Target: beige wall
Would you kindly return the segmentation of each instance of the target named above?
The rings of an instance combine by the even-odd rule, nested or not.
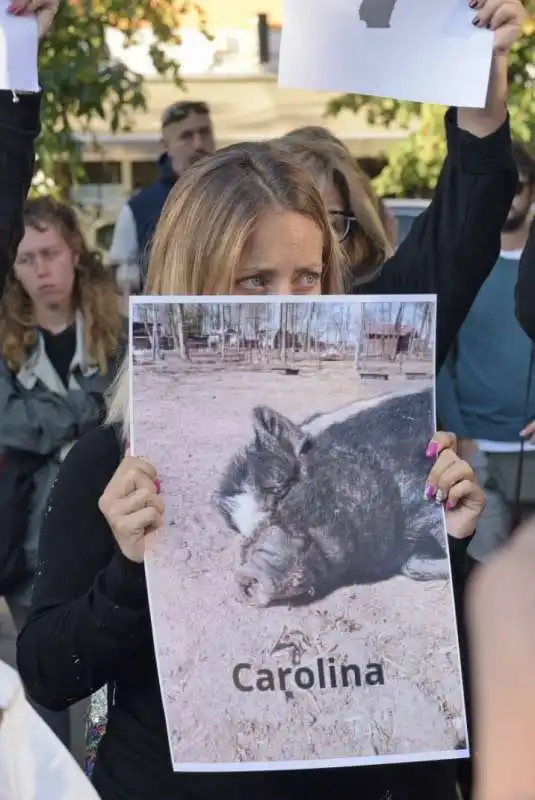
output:
[[[374,155],[388,150],[392,143],[405,135],[403,131],[384,131],[369,127],[363,115],[356,115],[345,112],[335,119],[322,116],[332,94],[279,89],[273,76],[221,77],[197,77],[188,81],[186,96],[207,101],[211,105],[218,144],[222,146],[239,141],[274,138],[282,135],[293,128],[305,125],[326,125],[336,135],[347,142],[357,156]],[[148,112],[135,112],[132,135],[110,137],[106,122],[95,121],[94,131],[99,137],[100,151],[94,151],[89,145],[85,149],[87,158],[93,160],[122,160],[125,156],[132,160],[143,160],[155,157],[159,151],[160,120],[163,110],[184,93],[168,82],[152,80],[147,83]]]
[[[277,25],[282,23],[283,0],[202,0],[201,5],[208,19],[208,26],[214,28],[240,28],[247,27],[251,20],[261,13],[268,14],[270,23]],[[195,17],[189,19],[190,24],[195,24]],[[188,24],[187,19],[184,24]]]

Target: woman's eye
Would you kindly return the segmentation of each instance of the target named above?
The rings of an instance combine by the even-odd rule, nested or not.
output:
[[[299,283],[304,286],[309,287],[317,285],[321,280],[321,273],[316,273],[310,272],[312,273],[306,273],[300,276]]]
[[[237,282],[237,286],[242,289],[246,291],[257,291],[265,288],[267,284],[267,279],[262,276],[251,276],[251,277],[240,280]]]

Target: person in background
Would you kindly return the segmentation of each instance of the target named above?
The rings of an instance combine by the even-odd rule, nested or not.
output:
[[[332,224],[346,260],[346,292],[360,276],[377,271],[393,253],[380,214],[379,203],[369,180],[345,145],[325,129],[314,127],[298,129],[277,140],[273,144],[290,153],[312,174],[320,190]]]
[[[467,607],[468,626],[473,662],[472,689],[474,697],[474,730],[473,748],[478,756],[474,759],[475,781],[474,800],[533,800],[535,796],[535,684],[532,666],[535,662],[535,638],[533,626],[533,616],[535,605],[535,519],[516,531],[507,544],[474,573],[469,584]]]
[[[514,150],[519,176],[516,193],[501,235],[501,253],[496,265],[480,290],[437,381],[437,410],[442,426],[458,434],[462,455],[470,461],[487,493],[487,505],[470,548],[470,555],[478,562],[485,560],[493,550],[505,542],[512,525],[511,512],[516,499],[520,451],[524,437],[523,478],[519,499],[527,506],[535,504],[535,447],[529,440],[535,433],[535,425],[526,425],[535,419],[535,380],[532,375],[533,346],[515,317],[515,288],[519,271],[519,262],[528,238],[530,209],[535,199],[535,161],[520,144],[515,143]]]
[[[0,800],[98,800],[98,796],[88,780],[63,745],[29,705],[17,673],[6,664],[0,660]]]
[[[535,217],[532,222],[528,239],[521,257],[520,261],[516,291],[516,314],[519,323],[532,342],[535,343]],[[531,435],[535,434],[535,430],[531,427]]]
[[[163,152],[158,161],[159,177],[153,184],[134,194],[120,212],[115,227],[109,255],[110,261],[118,266],[117,277],[119,284],[132,291],[141,291],[144,285],[149,253],[154,231],[166,200],[179,175],[199,159],[216,151],[209,105],[194,101],[180,101],[167,108],[162,117],[162,142]]]
[[[102,421],[105,414],[104,393],[114,378],[116,367],[123,355],[126,329],[120,314],[114,281],[98,256],[88,250],[74,212],[67,206],[47,197],[27,202],[24,214],[25,233],[19,245],[13,269],[7,276],[5,290],[0,302],[0,451],[2,455],[0,478],[3,535],[14,528],[22,533],[17,545],[23,555],[24,569],[15,575],[2,575],[6,597],[16,628],[20,630],[29,614],[40,532],[51,488],[61,463],[75,440]],[[68,743],[68,716],[38,710],[64,743]],[[19,495],[24,480],[24,497]]]

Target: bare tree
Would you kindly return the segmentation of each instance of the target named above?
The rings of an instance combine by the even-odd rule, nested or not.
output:
[[[175,304],[170,308],[169,321],[173,339],[174,347],[178,352],[180,358],[185,359],[189,357],[186,349],[184,331],[184,321],[183,304]]]
[[[285,364],[287,361],[287,335],[288,313],[288,305],[285,303],[281,303],[280,306],[279,331],[280,339],[280,358]]]

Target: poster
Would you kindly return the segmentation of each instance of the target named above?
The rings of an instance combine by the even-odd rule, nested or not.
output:
[[[157,659],[174,770],[215,771],[295,769],[453,758],[468,754],[450,569],[442,508],[423,499],[430,463],[424,454],[434,429],[435,298],[419,298],[329,298],[280,300],[131,298],[144,322],[145,335],[137,333],[132,350],[132,441],[135,454],[149,458],[157,468],[166,504],[166,529],[148,537],[146,567]]]
[[[360,94],[461,107],[485,107],[492,58],[493,32],[472,25],[476,12],[469,8],[468,0],[333,0],[284,0],[283,26],[279,62],[279,86],[285,88]]]
[[[7,90],[25,92],[39,92],[38,73],[38,27],[36,18],[32,16],[18,17],[8,13],[11,0],[0,0],[0,90]]]

